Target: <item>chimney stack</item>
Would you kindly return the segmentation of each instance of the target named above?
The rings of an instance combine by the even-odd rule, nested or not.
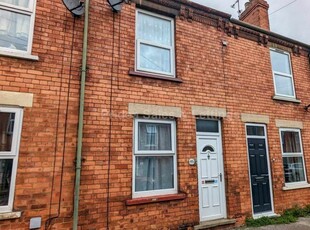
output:
[[[245,22],[259,27],[263,29],[270,30],[269,19],[268,13],[269,5],[265,0],[248,0],[250,1],[245,3],[245,9],[241,14],[239,17],[240,20]]]

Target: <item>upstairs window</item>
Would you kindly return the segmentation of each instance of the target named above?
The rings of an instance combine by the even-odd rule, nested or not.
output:
[[[32,41],[34,24],[35,0],[0,0],[0,51],[26,53],[31,53]]]
[[[291,62],[289,53],[288,53],[281,51],[272,49],[271,51],[270,49],[271,58],[271,62],[272,66],[274,83],[275,87],[275,93],[277,96],[281,96],[286,97],[295,98],[295,93],[293,77],[292,73]]]
[[[283,162],[283,166],[284,170],[285,182],[287,184],[306,183],[304,160],[300,131],[301,130],[295,129],[280,129],[281,137],[282,150]]]
[[[136,70],[139,71],[153,73],[167,76],[174,77],[175,73],[174,66],[174,19],[166,17],[156,14],[141,10],[137,10],[136,15]]]

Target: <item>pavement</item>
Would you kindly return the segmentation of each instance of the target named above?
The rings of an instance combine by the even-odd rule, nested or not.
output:
[[[297,222],[295,223],[280,225],[272,225],[260,227],[254,228],[241,228],[244,230],[310,230],[310,217],[305,217],[307,218],[299,218]]]

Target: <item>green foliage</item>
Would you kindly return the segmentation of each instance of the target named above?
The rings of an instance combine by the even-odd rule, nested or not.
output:
[[[310,216],[310,205],[309,205],[304,208],[301,208],[297,206],[291,209],[284,211],[282,215],[278,217],[262,217],[258,219],[248,218],[246,220],[246,226],[249,227],[257,227],[269,225],[283,224],[287,224],[296,222],[297,221],[299,217],[303,217]]]
[[[264,217],[262,217],[258,219],[248,218],[246,220],[246,226],[251,227],[258,227],[263,226],[270,225],[274,224],[272,222],[272,218]]]

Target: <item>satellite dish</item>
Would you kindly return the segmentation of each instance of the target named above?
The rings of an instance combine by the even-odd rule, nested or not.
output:
[[[122,8],[122,3],[126,0],[108,0],[109,5],[112,7],[113,11],[118,12],[120,12]]]
[[[76,16],[80,16],[83,15],[85,7],[84,8],[84,3],[80,2],[80,0],[63,0],[63,3],[66,7],[72,14]]]

